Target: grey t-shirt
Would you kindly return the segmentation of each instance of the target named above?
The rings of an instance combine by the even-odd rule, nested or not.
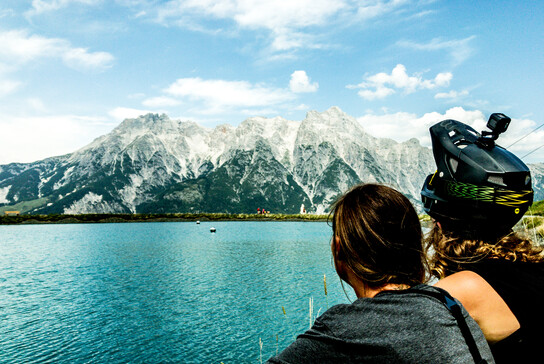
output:
[[[453,315],[441,301],[436,298],[415,291],[415,289],[439,291],[432,286],[420,285],[404,292],[388,291],[381,292],[373,298],[361,298],[350,304],[342,304],[332,307],[317,319],[311,329],[297,337],[296,341],[278,355],[269,359],[268,363],[359,363],[363,362],[380,363],[474,363],[474,359]],[[481,331],[476,323],[461,306],[463,314],[480,351],[481,356],[489,363],[494,363],[490,349]]]

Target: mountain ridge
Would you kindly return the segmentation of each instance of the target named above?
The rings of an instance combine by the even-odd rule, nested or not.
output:
[[[292,121],[279,116],[274,118],[250,117],[236,127],[224,124],[209,129],[193,122],[170,119],[166,114],[148,114],[132,119],[126,119],[110,132],[72,153],[29,163],[13,163],[0,166],[0,206],[24,205],[23,212],[34,213],[119,213],[208,212],[251,213],[260,208],[282,213],[297,213],[303,203],[309,212],[324,213],[337,196],[353,185],[362,182],[386,183],[400,190],[418,207],[421,183],[435,168],[431,150],[421,146],[416,138],[399,143],[391,139],[376,138],[366,132],[357,120],[335,106],[323,112],[310,111],[303,121]],[[544,164],[531,165],[535,186],[543,186]],[[538,197],[544,198],[542,188],[534,188]]]

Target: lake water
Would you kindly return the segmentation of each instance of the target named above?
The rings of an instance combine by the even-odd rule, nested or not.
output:
[[[309,299],[313,299],[313,317],[335,303],[348,302],[331,264],[330,249],[331,227],[322,222],[212,222],[167,222],[161,223],[89,224],[0,226],[0,362],[27,363],[56,362],[65,363],[155,363],[162,362],[201,363],[260,363],[293,341],[296,335],[307,329],[310,323]],[[323,275],[327,277],[328,296],[324,292]],[[210,234],[211,225],[218,230]]]

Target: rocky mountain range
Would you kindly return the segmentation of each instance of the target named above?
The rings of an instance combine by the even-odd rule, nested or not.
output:
[[[0,166],[0,207],[14,209],[28,213],[129,213],[208,212],[253,213],[260,207],[275,213],[298,213],[303,203],[308,212],[324,213],[340,193],[359,182],[377,182],[386,183],[400,190],[419,207],[420,188],[425,176],[435,170],[432,152],[414,139],[401,143],[368,135],[358,121],[335,107],[321,113],[311,110],[303,121],[292,121],[279,117],[271,118],[251,117],[238,126],[222,125],[209,129],[189,121],[172,120],[167,115],[149,114],[124,121],[112,131],[73,153],[30,163],[14,163]],[[544,198],[544,163],[531,165],[537,201]]]

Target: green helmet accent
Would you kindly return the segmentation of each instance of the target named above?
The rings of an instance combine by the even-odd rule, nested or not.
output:
[[[486,186],[478,186],[473,184],[451,181],[444,181],[445,193],[452,197],[469,199],[513,207],[522,207],[532,203],[533,192],[532,190],[524,191],[514,191],[503,189],[498,189]]]

